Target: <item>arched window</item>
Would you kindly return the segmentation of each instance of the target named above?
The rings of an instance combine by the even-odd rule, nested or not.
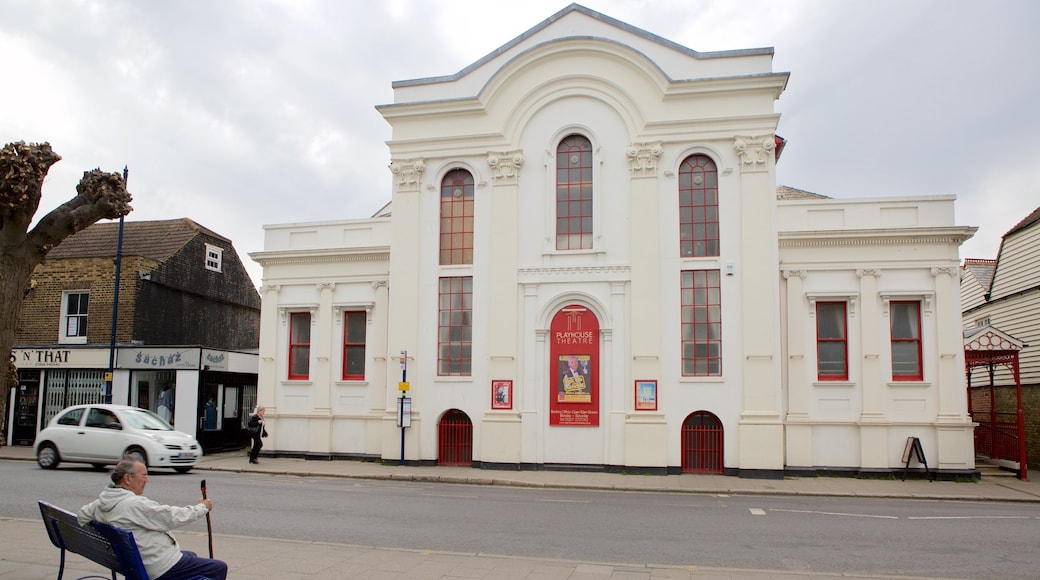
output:
[[[574,134],[563,139],[557,147],[556,164],[556,250],[592,249],[593,237],[593,216],[592,149],[590,140],[581,135]]]
[[[684,160],[680,167],[679,182],[680,257],[719,257],[718,177],[716,164],[705,155],[692,155]]]
[[[440,265],[473,264],[474,179],[467,170],[457,168],[447,172],[441,183],[440,234]]]

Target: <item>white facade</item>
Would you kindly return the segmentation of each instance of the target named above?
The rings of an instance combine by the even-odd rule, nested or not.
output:
[[[899,468],[906,436],[920,437],[932,465],[953,472],[972,470],[971,425],[966,412],[957,284],[958,247],[974,230],[954,225],[952,197],[874,200],[777,200],[775,168],[778,114],[772,109],[789,76],[771,70],[771,48],[700,54],[573,4],[455,76],[396,82],[394,103],[378,108],[394,129],[390,147],[394,177],[391,218],[266,226],[265,250],[251,256],[264,267],[259,398],[273,434],[267,447],[284,454],[400,459],[402,439],[395,422],[401,351],[406,352],[413,415],[404,440],[405,461],[439,461],[438,424],[449,410],[461,411],[472,423],[472,461],[483,465],[530,466],[574,465],[676,471],[686,465],[682,428],[693,412],[708,411],[721,425],[723,436],[716,444],[726,473],[774,477],[788,470],[890,470]],[[705,156],[717,167],[718,252],[697,258],[680,251],[679,184],[682,163],[693,155]],[[587,249],[557,249],[557,149],[572,134],[591,143],[592,205],[582,227],[591,233]],[[691,353],[683,348],[682,303],[697,292],[683,293],[682,281],[701,272],[718,278],[722,349],[713,372],[690,371]],[[566,348],[553,324],[568,306],[599,325],[590,351],[592,400],[569,408],[557,386]],[[473,176],[472,259],[463,264],[441,265],[441,180],[459,168]],[[464,278],[472,281],[468,367],[463,373],[440,374],[441,279]],[[848,303],[847,379],[817,382],[814,306],[819,299]],[[891,301],[920,301],[922,381],[892,381],[887,309]],[[364,312],[364,377],[348,378],[344,364],[347,316]],[[635,381],[657,381],[654,407],[636,409]],[[512,380],[512,401],[494,408],[491,384]],[[293,325],[310,319],[305,365],[289,351],[307,331]]]

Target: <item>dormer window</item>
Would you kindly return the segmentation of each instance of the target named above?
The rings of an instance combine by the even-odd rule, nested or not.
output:
[[[206,269],[217,272],[222,272],[222,248],[208,244],[204,247],[206,248],[205,265]]]

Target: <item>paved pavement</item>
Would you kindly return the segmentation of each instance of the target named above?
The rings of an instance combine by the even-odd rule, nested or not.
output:
[[[842,496],[1040,503],[1040,484],[1005,477],[984,475],[978,482],[803,477],[770,480],[704,475],[652,476],[582,472],[485,470],[459,467],[426,467],[389,465],[357,461],[313,461],[291,458],[263,458],[258,465],[249,465],[244,452],[207,455],[196,469],[205,470],[468,484],[707,494]],[[911,578],[873,575],[861,576],[794,571],[721,569],[696,566],[668,566],[643,563],[615,563],[505,557],[490,554],[437,552],[424,550],[396,550],[322,542],[303,542],[214,534],[217,556],[229,563],[231,579],[260,578],[327,580],[347,578],[382,580],[516,579],[535,580],[678,579],[682,578],[736,580],[854,578]],[[0,518],[0,580],[41,580],[56,577],[60,553],[47,540],[41,521],[16,518]],[[105,573],[99,566],[73,553],[67,557],[66,578]],[[176,534],[185,549],[207,554],[207,535],[182,530]],[[33,460],[31,447],[0,447],[0,459]]]

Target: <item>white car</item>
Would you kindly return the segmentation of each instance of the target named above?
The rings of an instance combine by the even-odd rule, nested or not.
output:
[[[194,437],[175,430],[164,420],[149,410],[123,405],[94,404],[73,406],[60,411],[36,437],[34,448],[38,463],[42,469],[55,469],[61,461],[88,463],[99,469],[118,462],[125,456],[135,457],[149,467],[168,467],[185,474],[202,459],[203,453],[201,446]]]

